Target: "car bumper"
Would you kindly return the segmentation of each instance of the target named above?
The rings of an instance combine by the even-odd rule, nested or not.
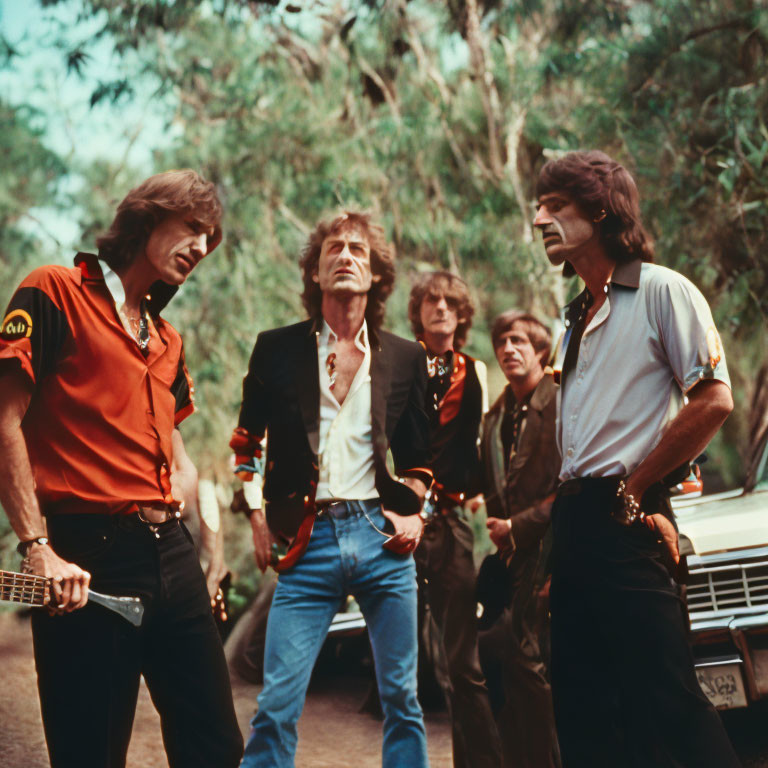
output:
[[[725,709],[744,707],[768,694],[768,611],[749,615],[708,617],[701,619],[691,616],[692,642],[697,676],[702,689],[716,708]]]

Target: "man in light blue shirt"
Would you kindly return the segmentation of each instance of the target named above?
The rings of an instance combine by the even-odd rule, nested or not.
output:
[[[566,331],[556,368],[560,383],[557,436],[563,460],[558,491],[552,512],[553,550],[551,591],[553,700],[564,767],[679,766],[722,768],[739,765],[717,714],[698,685],[688,640],[685,607],[674,575],[678,560],[677,533],[667,495],[674,474],[702,451],[734,407],[723,351],[707,302],[693,284],[677,272],[653,264],[653,244],[641,224],[637,188],[629,172],[602,152],[576,152],[544,165],[537,186],[538,208],[534,224],[540,231],[549,261],[582,278],[586,289],[566,308]]]

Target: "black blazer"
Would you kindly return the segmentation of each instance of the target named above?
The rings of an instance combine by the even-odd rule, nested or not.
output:
[[[273,532],[289,537],[294,535],[304,515],[304,501],[317,477],[320,420],[317,339],[317,325],[309,320],[297,324],[262,332],[257,338],[243,385],[243,398],[238,425],[259,438],[267,436],[267,445],[264,496],[267,521]],[[384,507],[403,515],[418,513],[421,501],[407,486],[394,479],[387,468],[387,453],[390,448],[397,476],[417,475],[429,483],[429,428],[424,406],[426,383],[425,353],[420,345],[380,330],[375,337],[371,333],[371,415],[376,487]]]

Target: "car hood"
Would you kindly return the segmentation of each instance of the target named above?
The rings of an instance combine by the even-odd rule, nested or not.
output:
[[[701,497],[695,500],[682,500],[673,504],[680,532],[682,554],[703,555],[718,552],[768,545],[768,491],[758,491],[748,494],[732,492]]]

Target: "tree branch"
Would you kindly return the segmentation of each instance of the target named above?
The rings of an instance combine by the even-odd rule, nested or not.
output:
[[[682,38],[681,42],[673,47],[663,56],[659,60],[653,67],[651,72],[642,83],[631,90],[632,94],[642,91],[650,85],[657,70],[662,66],[673,56],[680,51],[685,44],[699,38],[715,32],[722,31],[726,29],[752,29],[752,25],[749,24],[746,19],[733,19],[697,29],[691,31]]]
[[[369,77],[379,88],[382,92],[387,103],[398,126],[401,126],[402,120],[399,108],[395,98],[393,96],[388,85],[378,73],[368,63],[359,53],[357,59],[360,70]]]
[[[502,177],[504,172],[498,138],[498,127],[501,121],[500,116],[498,92],[491,72],[487,69],[484,42],[481,35],[477,0],[466,0],[466,37],[470,52],[470,63],[473,75],[479,84],[480,94],[486,118],[488,137],[488,153],[491,172],[499,181]]]
[[[58,248],[62,248],[62,243],[46,226],[41,220],[27,211],[24,211],[22,216],[27,218],[34,222],[48,238],[52,240]]]

